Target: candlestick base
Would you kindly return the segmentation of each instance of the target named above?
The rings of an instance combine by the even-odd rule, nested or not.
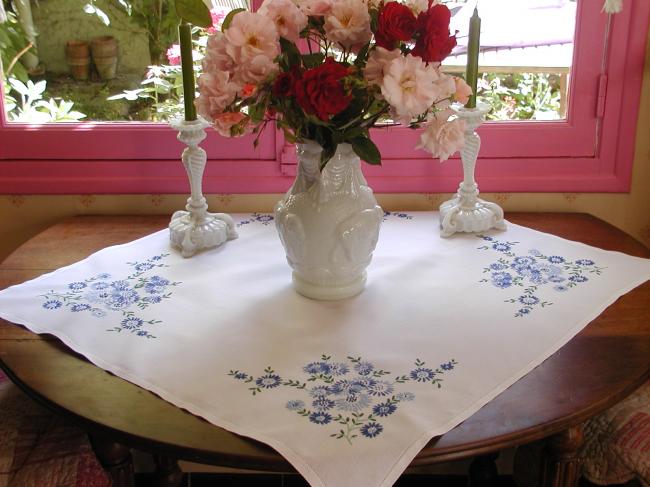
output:
[[[178,211],[173,214],[169,225],[171,246],[180,249],[182,257],[190,257],[200,250],[216,247],[228,240],[234,239],[238,237],[233,220],[229,215],[222,213],[206,213],[202,221],[197,221],[189,211]]]
[[[455,198],[445,202],[439,207],[440,215],[440,233],[442,237],[448,237],[458,232],[479,232],[494,228],[502,230],[506,229],[503,211],[496,203],[488,202],[477,197],[479,193],[478,186],[474,179],[475,167],[480,147],[480,138],[476,132],[476,128],[482,123],[490,107],[484,104],[480,104],[475,108],[467,108],[463,107],[455,109],[457,116],[466,122],[465,139],[465,145],[461,152],[461,159],[463,164],[464,180],[460,184]]]
[[[187,145],[182,155],[182,161],[190,181],[191,195],[187,200],[186,211],[178,211],[173,214],[169,226],[171,246],[180,249],[182,257],[190,257],[200,250],[215,247],[227,241],[238,237],[233,219],[228,215],[223,213],[209,213],[207,203],[202,191],[202,179],[207,159],[206,152],[197,145],[206,137],[205,128],[210,125],[204,120],[200,118],[194,121],[177,120],[172,123],[172,127],[179,131],[178,139]]]
[[[485,201],[477,197],[472,205],[468,207],[462,203],[462,197],[457,197],[442,204],[439,209],[440,213],[440,235],[444,237],[448,237],[458,232],[465,232],[469,233],[485,231],[492,228],[502,230],[506,230],[503,211],[497,204]]]

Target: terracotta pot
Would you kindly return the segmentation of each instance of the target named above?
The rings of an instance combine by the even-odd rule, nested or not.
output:
[[[111,36],[102,36],[91,39],[91,49],[93,61],[102,80],[109,80],[115,78],[118,58],[118,44],[116,39]]]
[[[65,50],[67,63],[74,79],[83,81],[88,80],[89,76],[90,58],[90,50],[88,42],[77,40],[71,40],[66,43]]]

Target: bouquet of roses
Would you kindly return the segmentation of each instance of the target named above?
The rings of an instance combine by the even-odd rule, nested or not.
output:
[[[453,101],[465,103],[472,90],[463,80],[443,73],[439,65],[457,43],[449,29],[450,9],[435,0],[412,0],[408,3],[368,0],[266,0],[256,13],[239,9],[231,11],[224,20],[222,30],[209,37],[202,73],[198,81],[200,95],[195,101],[198,112],[223,136],[238,136],[250,133],[258,134],[271,120],[283,131],[289,142],[315,141],[322,146],[321,169],[334,154],[338,144],[349,143],[360,158],[371,164],[380,164],[380,152],[370,138],[369,129],[389,121],[413,128],[423,128],[420,146],[442,160],[461,149],[464,139],[464,122],[454,117],[449,107]]]

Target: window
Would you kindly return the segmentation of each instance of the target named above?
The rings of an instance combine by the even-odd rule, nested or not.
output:
[[[650,2],[626,2],[623,12],[609,17],[601,13],[601,2],[578,0],[575,4],[576,18],[571,67],[561,91],[565,93],[561,109],[549,120],[488,122],[481,127],[482,145],[477,172],[482,191],[581,191],[592,192],[625,191],[629,189],[636,123],[650,8]],[[118,193],[187,192],[187,182],[178,158],[183,147],[176,141],[172,130],[164,125],[134,122],[118,124],[89,123],[40,125],[10,124],[2,117],[0,131],[0,191],[7,193],[68,193],[73,192]],[[205,192],[280,192],[287,189],[295,172],[295,152],[276,131],[267,129],[257,149],[253,149],[250,139],[225,139],[211,132],[203,145],[210,160],[206,171]],[[383,166],[364,168],[372,187],[379,192],[451,192],[456,190],[461,174],[460,164],[453,160],[440,164],[414,148],[418,142],[418,134],[410,129],[391,127],[375,130],[373,137],[382,151]],[[558,4],[574,3],[567,0],[555,0]],[[542,4],[550,0],[526,0]]]

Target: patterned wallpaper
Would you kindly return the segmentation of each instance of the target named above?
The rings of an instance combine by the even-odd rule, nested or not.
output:
[[[646,52],[646,60],[637,133],[631,192],[622,194],[576,193],[482,193],[483,198],[498,202],[506,212],[511,211],[536,211],[585,212],[602,219],[625,231],[650,247],[650,139],[647,135],[650,131],[650,47]],[[57,221],[68,216],[87,214],[170,214],[184,207],[187,195],[85,195],[56,196],[42,195],[26,196],[22,195],[0,195],[0,261],[20,244]],[[219,194],[207,196],[211,211],[236,212],[270,212],[281,195],[236,195]],[[405,210],[433,210],[452,195],[446,194],[380,194],[378,199],[383,208],[388,211]]]

